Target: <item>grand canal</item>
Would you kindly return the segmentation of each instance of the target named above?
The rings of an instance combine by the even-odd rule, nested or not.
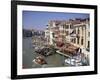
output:
[[[48,67],[60,67],[65,66],[64,63],[65,57],[57,53],[54,54],[43,58],[46,60],[47,64],[43,65],[39,65],[34,63],[33,61],[36,57],[40,55],[41,54],[39,54],[35,52],[33,47],[31,46],[33,46],[32,43],[32,37],[26,37],[28,38],[24,38],[23,41],[23,68],[35,68]]]
[[[57,67],[72,66],[79,66],[83,65],[84,66],[89,65],[89,61],[88,57],[87,59],[83,57],[79,56],[75,56],[73,57],[78,58],[78,61],[80,59],[81,60],[78,64],[77,62],[76,64],[77,60],[69,58],[68,57],[63,55],[56,52],[53,54],[48,56],[44,56],[40,54],[35,52],[35,47],[32,46],[34,46],[33,42],[34,38],[32,37],[25,37],[27,38],[23,38],[23,55],[22,53],[23,57],[22,60],[23,64],[23,68],[25,69],[30,68],[41,68],[45,67],[43,68],[50,67]],[[42,56],[46,62],[48,64],[42,64],[44,65],[38,64],[37,64],[33,61],[37,58],[35,57],[39,57],[37,56]],[[66,64],[66,60],[68,63],[69,64]]]

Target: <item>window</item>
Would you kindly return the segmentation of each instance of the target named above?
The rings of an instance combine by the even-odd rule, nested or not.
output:
[[[74,43],[76,43],[76,39],[74,37]]]
[[[54,39],[55,34],[53,33],[52,34]]]
[[[77,37],[77,44],[79,44],[79,41],[80,37]]]
[[[84,27],[82,25],[82,36],[84,32]]]
[[[88,41],[88,45],[87,48],[90,48],[90,41]]]
[[[83,45],[83,40],[84,42],[83,36],[81,40],[81,45]]]
[[[76,34],[76,30],[74,28],[73,33]]]
[[[66,31],[66,36],[70,35],[69,34],[69,31]]]
[[[73,27],[74,26],[70,25],[70,29],[73,29]]]
[[[74,40],[72,38],[71,41],[72,42],[74,43]]]
[[[80,34],[79,27],[78,29],[78,34]]]
[[[70,28],[69,27],[69,25],[66,25],[66,29]]]
[[[65,26],[69,26],[65,24],[63,25],[65,30],[67,28],[69,28]]]
[[[76,39],[75,38],[71,40],[71,42],[76,43]]]
[[[90,37],[90,32],[88,32],[88,37]]]

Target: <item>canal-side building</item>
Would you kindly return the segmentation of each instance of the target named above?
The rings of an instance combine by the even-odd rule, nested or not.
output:
[[[50,41],[50,31],[48,27],[46,27],[45,32],[44,30],[45,34],[46,44],[49,45]]]
[[[48,37],[48,43],[51,45],[57,46],[58,43],[58,45],[62,43],[64,44],[66,43],[70,43],[78,47],[87,49],[89,52],[90,44],[90,29],[89,20],[88,18],[86,19],[77,19],[71,20],[73,19],[67,20],[62,21],[64,20],[60,21],[61,20],[53,20],[49,21],[48,25],[45,31],[45,37],[49,36]]]
[[[32,42],[34,46],[40,46],[40,47],[44,46],[46,41],[45,40],[44,35],[45,37],[45,32],[42,30],[38,30],[32,29]]]
[[[72,43],[76,46],[78,46],[82,48],[88,49],[89,51],[90,45],[89,47],[90,43],[90,29],[89,20],[87,19],[83,19],[85,20],[80,20],[78,24],[77,23],[73,23],[73,30],[71,34],[70,33],[71,39],[71,43]]]
[[[55,21],[57,20],[53,21],[49,21],[48,27],[49,29],[49,44],[52,45],[56,45],[55,42],[57,41],[61,41],[62,40],[61,35],[60,28],[61,30],[61,21]],[[47,35],[47,34],[48,33],[44,34]]]

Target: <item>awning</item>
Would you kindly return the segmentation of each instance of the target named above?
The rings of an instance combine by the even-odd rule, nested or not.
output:
[[[65,44],[61,41],[57,41],[56,44],[57,47],[63,47],[64,45]]]
[[[61,46],[62,50],[61,48],[62,52],[64,52],[66,54],[72,54],[73,55],[74,53],[75,55],[78,50],[80,48],[71,44],[65,44],[62,48]]]

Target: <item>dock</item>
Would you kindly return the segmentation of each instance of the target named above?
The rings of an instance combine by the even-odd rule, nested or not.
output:
[[[63,53],[58,50],[56,52],[66,57],[67,57],[71,58],[72,57],[68,55]]]

